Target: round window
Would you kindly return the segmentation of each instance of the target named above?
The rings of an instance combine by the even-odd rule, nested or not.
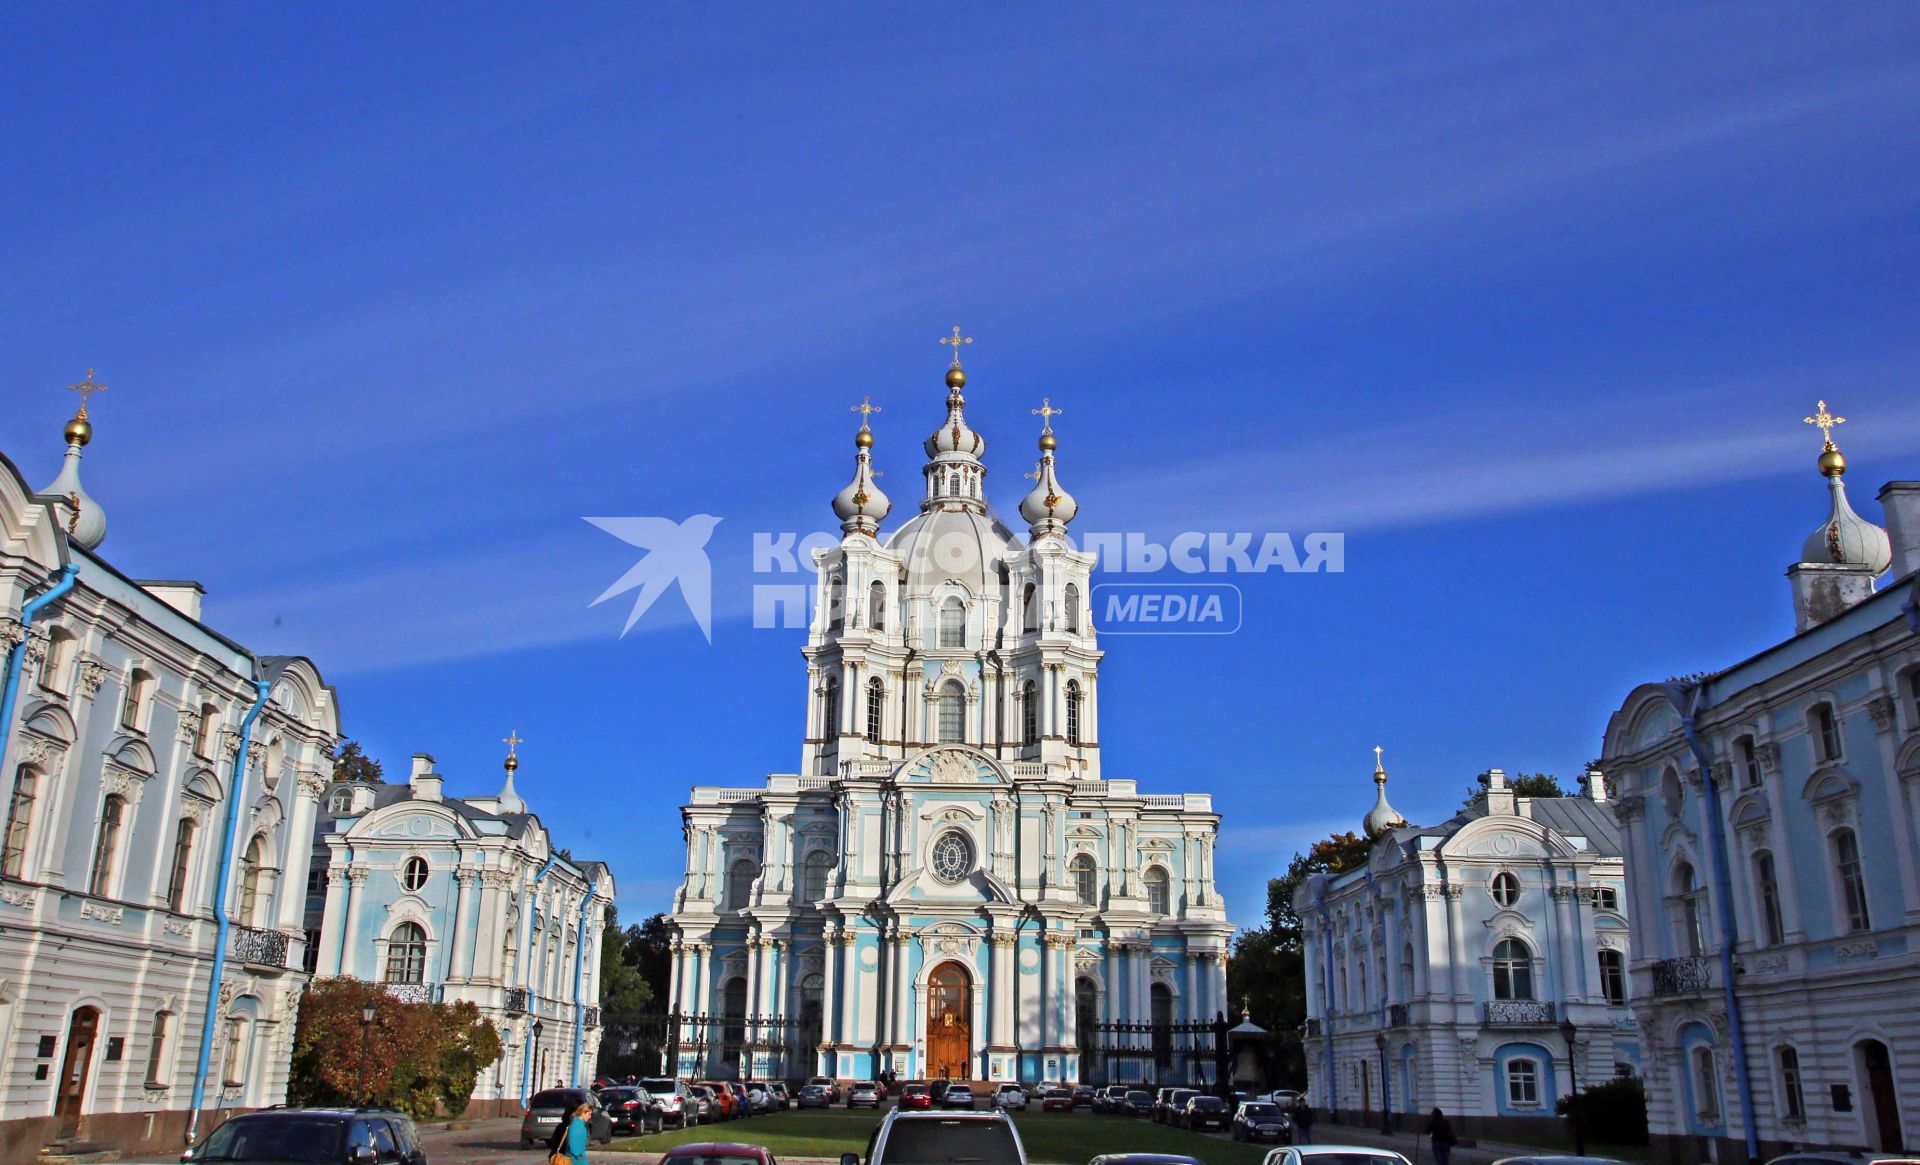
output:
[[[956,883],[968,875],[973,869],[973,853],[971,844],[965,836],[958,832],[947,832],[934,842],[931,852],[931,868],[936,877],[947,883]]]
[[[414,857],[407,859],[403,866],[401,880],[404,889],[410,892],[417,892],[425,886],[428,878],[428,866],[425,858]]]

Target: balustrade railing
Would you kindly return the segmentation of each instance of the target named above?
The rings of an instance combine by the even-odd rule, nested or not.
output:
[[[1653,992],[1657,997],[1703,992],[1713,989],[1713,960],[1706,956],[1684,956],[1655,961],[1650,967],[1653,984]]]
[[[1387,1025],[1392,1028],[1401,1028],[1409,1026],[1409,1012],[1408,1005],[1401,1003],[1390,1003],[1387,1010]]]
[[[382,983],[383,990],[391,997],[403,1003],[434,1003],[440,1000],[442,987],[438,984],[416,983],[390,983]]]
[[[508,990],[506,998],[506,1010],[508,1014],[524,1014],[528,1011],[529,993],[526,988],[513,988]]]
[[[235,926],[230,929],[230,956],[247,966],[282,968],[286,966],[289,936],[282,932],[253,927]]]
[[[1484,1004],[1484,1022],[1490,1026],[1537,1026],[1550,1025],[1554,1022],[1555,1008],[1553,1002],[1530,1000],[1491,1000]]]

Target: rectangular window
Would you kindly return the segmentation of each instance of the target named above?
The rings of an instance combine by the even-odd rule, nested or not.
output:
[[[1619,950],[1604,949],[1598,952],[1599,973],[1604,997],[1609,1005],[1619,1006],[1627,1003],[1627,982],[1624,957]]]
[[[218,724],[218,711],[212,704],[204,704],[201,709],[201,714],[193,752],[202,759],[210,759],[213,754],[213,743]]]
[[[1814,708],[1813,716],[1820,758],[1829,761],[1841,759],[1841,740],[1834,708],[1829,704],[1821,703]]]
[[[944,649],[965,647],[966,611],[958,599],[951,599],[940,609],[939,624],[939,646]]]
[[[1691,1054],[1695,1106],[1697,1115],[1704,1121],[1717,1122],[1720,1112],[1717,1070],[1712,1049],[1705,1047],[1695,1047]]]
[[[1619,912],[1618,890],[1612,887],[1603,886],[1596,889],[1595,905],[1597,909],[1614,912]]]
[[[129,675],[124,689],[121,713],[121,723],[124,728],[138,731],[141,727],[142,714],[151,680],[146,672],[135,668]]]
[[[1762,783],[1760,769],[1757,758],[1754,741],[1751,736],[1743,736],[1738,741],[1737,748],[1743,781],[1747,787],[1759,787]]]
[[[1539,1106],[1539,1071],[1537,1062],[1530,1059],[1519,1058],[1508,1061],[1506,1068],[1506,1079],[1509,1105],[1518,1108],[1534,1108]]]
[[[14,785],[10,795],[4,837],[4,844],[0,851],[0,874],[14,878],[24,877],[26,848],[37,791],[38,773],[24,765],[16,770]]]
[[[1857,839],[1852,829],[1840,829],[1833,834],[1833,844],[1836,873],[1841,885],[1850,932],[1862,932],[1871,929],[1870,913]]]
[[[163,1011],[154,1016],[153,1028],[145,1079],[149,1087],[166,1087],[169,1082],[166,1076],[166,1059],[171,1013]]]
[[[1784,1047],[1779,1050],[1779,1064],[1783,1114],[1787,1121],[1804,1122],[1805,1116],[1800,1067],[1796,1048]]]
[[[1785,942],[1780,896],[1774,860],[1770,852],[1762,851],[1754,856],[1755,883],[1756,894],[1761,917],[1761,927],[1767,946],[1778,946]]]
[[[243,1017],[232,1017],[227,1022],[226,1028],[227,1042],[223,1059],[223,1084],[231,1086],[244,1085],[248,1047],[249,1024]]]

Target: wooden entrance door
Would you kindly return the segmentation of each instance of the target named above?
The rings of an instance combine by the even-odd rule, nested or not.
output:
[[[929,996],[927,1049],[929,1078],[971,1079],[971,980],[965,969],[949,961],[935,969],[929,979]]]
[[[57,1088],[55,1114],[59,1119],[59,1132],[62,1137],[71,1137],[77,1134],[96,1041],[100,1012],[91,1006],[75,1010],[71,1018],[65,1053]]]
[[[1904,1149],[1900,1116],[1889,1051],[1885,1044],[1875,1040],[1866,1040],[1859,1045],[1878,1139],[1878,1148],[1884,1152],[1900,1152]]]

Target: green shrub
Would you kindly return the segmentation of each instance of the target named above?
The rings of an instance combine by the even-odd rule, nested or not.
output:
[[[1644,1145],[1648,1143],[1646,1103],[1642,1080],[1637,1077],[1616,1077],[1604,1083],[1583,1088],[1577,1096],[1561,1096],[1556,1105],[1556,1113],[1573,1120],[1576,1108],[1579,1127],[1587,1140],[1616,1145]]]

